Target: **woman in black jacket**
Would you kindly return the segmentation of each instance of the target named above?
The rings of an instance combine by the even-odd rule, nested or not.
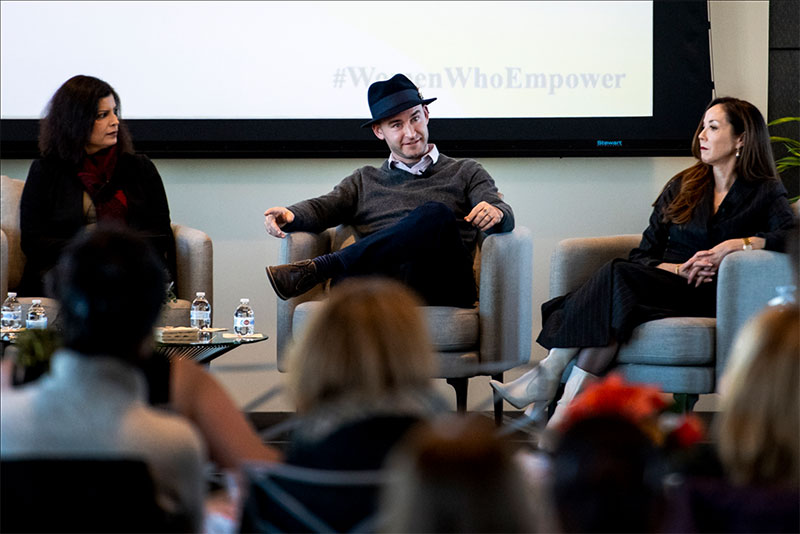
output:
[[[628,340],[634,328],[647,321],[676,316],[715,317],[716,275],[724,256],[738,251],[756,249],[783,250],[786,235],[795,222],[786,191],[777,175],[770,145],[768,130],[762,115],[751,103],[727,97],[713,100],[707,107],[694,136],[692,151],[698,162],[669,180],[654,205],[654,209],[639,246],[630,253],[628,260],[617,259],[606,264],[576,291],[542,304],[542,330],[536,342],[551,350],[538,366],[510,384],[490,383],[499,394],[519,408],[535,402],[534,416],[539,415],[555,396],[562,372],[573,358],[577,359],[549,425],[557,425],[569,401],[611,366],[620,345]]]
[[[37,296],[49,293],[43,282],[45,275],[55,264],[66,243],[83,229],[97,224],[112,223],[122,224],[137,232],[151,243],[162,260],[171,280],[175,280],[175,247],[166,195],[160,175],[147,156],[135,154],[129,133],[120,119],[120,100],[115,90],[107,83],[94,77],[79,75],[68,80],[56,91],[40,124],[39,146],[42,157],[32,163],[23,191],[20,210],[21,228],[21,247],[27,257],[19,294],[25,296]]]

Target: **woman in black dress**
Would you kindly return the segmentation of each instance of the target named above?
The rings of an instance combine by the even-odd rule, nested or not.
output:
[[[160,175],[151,161],[144,155],[135,154],[130,136],[120,117],[120,98],[108,83],[90,76],[77,75],[67,80],[55,93],[40,124],[39,145],[41,157],[32,163],[23,190],[20,209],[21,247],[27,258],[18,294],[26,296],[45,295],[44,277],[56,263],[61,252],[69,241],[85,227],[112,222],[126,226],[148,240],[158,253],[171,280],[175,280],[175,246],[166,194]]]
[[[707,107],[693,139],[692,152],[698,162],[670,179],[659,196],[639,246],[630,253],[628,260],[617,259],[608,263],[576,291],[542,304],[543,326],[537,342],[551,351],[538,366],[509,384],[491,381],[492,388],[519,409],[536,402],[532,415],[538,417],[555,396],[562,372],[573,358],[577,359],[549,425],[557,424],[570,400],[612,365],[620,344],[629,340],[633,328],[645,322],[671,316],[715,317],[716,275],[723,258],[730,253],[755,249],[783,250],[786,235],[795,223],[785,189],[778,177],[763,116],[751,103],[728,97],[713,100]]]

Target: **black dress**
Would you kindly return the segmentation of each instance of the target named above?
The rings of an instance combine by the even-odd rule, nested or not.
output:
[[[631,251],[628,260],[616,259],[607,263],[575,291],[542,304],[542,330],[536,341],[545,348],[562,347],[604,347],[615,341],[622,343],[628,340],[634,328],[647,321],[676,316],[715,317],[716,304],[716,280],[696,288],[683,277],[657,268],[660,263],[684,263],[699,250],[706,250],[725,240],[753,236],[766,238],[765,249],[782,251],[786,235],[795,223],[784,185],[779,180],[749,181],[740,178],[735,181],[716,213],[713,212],[713,181],[709,183],[690,221],[680,225],[661,221],[661,214],[680,190],[680,177],[672,180],[658,198],[639,246]]]

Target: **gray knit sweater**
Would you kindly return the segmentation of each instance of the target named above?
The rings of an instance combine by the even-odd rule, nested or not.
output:
[[[514,216],[511,207],[501,200],[495,183],[486,170],[476,161],[469,159],[457,160],[440,154],[439,160],[422,175],[418,176],[402,170],[390,168],[387,159],[380,168],[369,166],[362,167],[344,179],[328,194],[300,202],[288,207],[295,215],[295,220],[282,228],[287,232],[298,231],[320,232],[324,229],[342,224],[352,225],[360,235],[365,236],[396,223],[414,209],[429,201],[440,202],[452,209],[456,216],[463,241],[471,249],[475,243],[478,230],[463,219],[478,202],[486,201],[501,210],[504,215],[503,219],[486,233],[509,232],[514,228]]]

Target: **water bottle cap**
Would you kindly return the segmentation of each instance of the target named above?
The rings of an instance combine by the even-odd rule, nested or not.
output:
[[[15,298],[17,295],[17,293],[15,292],[8,292],[8,297],[11,298]]]
[[[39,299],[33,299],[32,302],[33,305],[40,305],[42,301]]]
[[[245,304],[249,304],[249,298],[241,298],[240,301],[240,303]]]
[[[198,297],[205,297],[205,292],[197,292],[196,295]]]

